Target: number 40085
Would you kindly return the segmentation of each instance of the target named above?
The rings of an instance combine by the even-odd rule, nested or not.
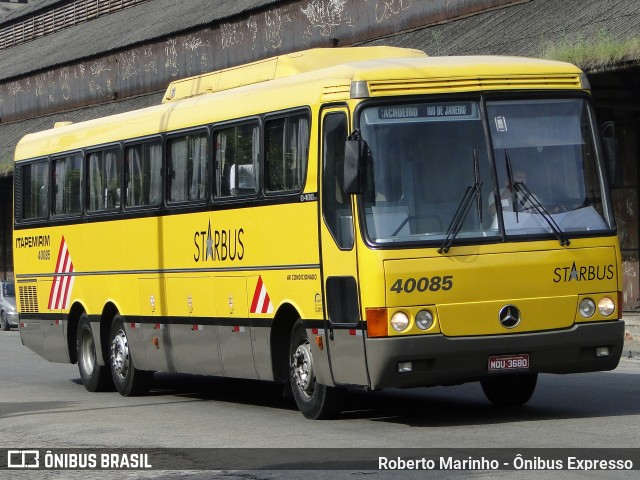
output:
[[[415,291],[422,292],[430,291],[435,292],[441,290],[445,291],[453,289],[453,276],[434,276],[432,277],[422,277],[418,279],[415,278],[399,279],[395,281],[389,290],[398,293],[411,293]]]

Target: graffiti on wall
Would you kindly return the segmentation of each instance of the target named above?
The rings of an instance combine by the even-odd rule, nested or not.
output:
[[[220,25],[220,31],[221,45],[223,49],[226,49],[242,43],[244,42],[244,22],[234,22],[232,23],[224,23]]]
[[[207,39],[200,36],[188,35],[182,42],[183,51],[186,57],[187,69],[187,74],[197,74],[207,70],[209,62],[208,55],[211,49],[210,41]]]
[[[173,77],[177,76],[179,72],[178,61],[177,38],[171,38],[165,41],[164,49],[165,53],[165,71]]]
[[[254,52],[258,47],[258,43],[262,44],[264,51],[268,51],[272,49],[278,49],[284,44],[285,40],[283,31],[286,23],[292,22],[291,18],[286,7],[282,9],[275,9],[264,13],[257,19],[253,17],[239,21],[220,24],[219,31],[220,43],[223,50],[236,48],[249,47]],[[262,32],[262,38],[259,38],[259,32]]]
[[[410,8],[413,0],[371,0],[371,3],[375,3],[375,18],[377,23],[381,23],[391,18],[400,14],[401,12]],[[369,2],[369,0],[364,1]]]
[[[142,64],[143,71],[147,73],[157,74],[158,72],[157,64],[157,60],[153,50],[150,46],[146,46],[143,51]]]
[[[88,59],[41,71],[32,76],[18,80],[7,79],[0,87],[0,118],[6,122],[37,115],[160,90],[173,80],[260,59],[268,56],[321,46],[354,44],[369,38],[397,32],[399,28],[427,22],[432,18],[438,21],[481,10],[486,7],[486,0],[432,0],[425,2],[410,0],[299,0],[250,12],[227,21],[169,38],[150,40],[148,44],[135,46]],[[492,0],[493,5],[507,4],[515,0]]]
[[[283,15],[280,10],[276,9],[275,11],[264,13],[265,31],[265,37],[264,50],[267,51],[271,49],[279,49],[283,44],[283,30],[284,24],[291,21],[290,17],[286,14]]]
[[[305,6],[300,7],[308,22],[308,25],[304,32],[304,43],[308,44],[316,32],[323,37],[331,37],[335,30],[341,25],[354,26],[354,21],[348,11],[346,0],[312,0]]]

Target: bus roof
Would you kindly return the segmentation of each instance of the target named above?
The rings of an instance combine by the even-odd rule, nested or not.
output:
[[[343,102],[353,98],[498,90],[518,90],[583,89],[582,71],[568,63],[515,57],[477,56],[463,57],[430,57],[416,50],[387,47],[354,47],[335,49],[315,49],[295,54],[281,56],[259,62],[172,82],[161,105],[59,127],[25,136],[17,145],[15,161],[129,139],[256,115],[262,113],[328,102]]]
[[[319,48],[282,55],[234,67],[174,81],[167,87],[163,102],[173,101],[197,95],[222,91],[238,87],[291,76],[344,64],[369,60],[382,60],[396,58],[409,58],[426,57],[425,53],[419,50],[382,46],[380,47],[331,48]]]

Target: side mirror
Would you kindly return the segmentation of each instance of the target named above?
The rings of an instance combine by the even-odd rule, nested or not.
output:
[[[360,194],[365,192],[365,168],[367,161],[369,150],[366,142],[360,136],[358,130],[346,140],[345,147],[344,173],[343,178],[343,189],[346,194]]]

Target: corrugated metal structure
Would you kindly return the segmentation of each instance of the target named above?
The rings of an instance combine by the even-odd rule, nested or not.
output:
[[[108,15],[124,8],[130,7],[149,0],[98,0],[92,1],[76,0],[71,2],[57,3],[46,9],[48,3],[42,2],[38,5],[38,9],[31,9],[29,14],[24,17],[24,12],[18,12],[22,15],[19,21],[7,23],[0,28],[0,49],[9,48],[51,34],[69,27],[95,19],[101,16]],[[21,0],[26,4],[28,0]]]
[[[469,0],[418,2],[414,0],[375,1],[369,0],[315,0],[280,2],[265,0],[243,0],[232,2],[213,2],[209,0],[190,0],[189,5],[173,0],[157,0],[132,3],[117,0],[128,7],[96,18],[89,23],[74,24],[74,15],[69,15],[69,27],[0,51],[0,120],[6,122],[66,109],[138,95],[164,88],[171,80],[311,47],[349,45],[401,30],[465,15],[513,2],[513,0]],[[68,4],[100,2],[104,0],[77,0]]]
[[[640,2],[632,0],[533,0],[528,2],[515,3],[506,8],[488,11],[451,22],[441,23],[410,31],[401,32],[374,40],[369,43],[418,48],[422,47],[432,55],[492,54],[543,57],[550,46],[565,42],[587,42],[605,35],[619,42],[639,37]],[[637,62],[640,57],[626,59]]]

